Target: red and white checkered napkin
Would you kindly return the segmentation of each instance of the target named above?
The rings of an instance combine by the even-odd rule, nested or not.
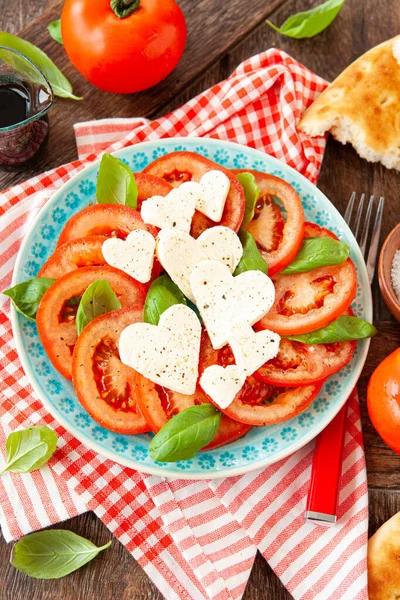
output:
[[[167,599],[202,599],[237,600],[242,596],[258,548],[296,600],[366,600],[367,485],[357,396],[350,399],[345,443],[343,477],[338,526],[328,529],[304,522],[304,514],[313,447],[309,444],[292,456],[264,470],[224,480],[191,482],[144,475],[104,459],[84,446],[59,426],[43,408],[28,382],[18,359],[8,317],[9,304],[4,301],[0,311],[0,449],[4,453],[5,438],[13,429],[46,422],[59,434],[59,449],[49,466],[31,474],[4,474],[0,481],[0,516],[4,536],[9,540],[90,509],[94,511],[140,563]],[[113,119],[76,125],[80,161],[56,169],[6,191],[1,195],[0,272],[2,290],[9,285],[17,251],[31,220],[55,190],[104,150],[115,150],[141,141],[182,135],[206,136],[232,140],[260,149],[284,161],[315,182],[318,176],[326,139],[310,139],[296,131],[295,125],[302,112],[325,87],[326,83],[281,51],[272,49],[246,61],[225,81],[208,90],[167,116],[153,122],[142,119]]]

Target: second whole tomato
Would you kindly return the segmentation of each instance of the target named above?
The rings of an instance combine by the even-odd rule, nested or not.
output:
[[[182,11],[174,0],[66,0],[61,17],[61,26],[63,43],[68,56],[74,66],[87,80],[100,89],[110,92],[127,94],[144,90],[156,84],[167,77],[176,66],[182,56],[186,40],[186,25]]]
[[[367,396],[367,405],[370,418],[375,428],[384,441],[395,451],[400,454],[400,347],[383,360],[377,367],[372,375],[368,385]]]

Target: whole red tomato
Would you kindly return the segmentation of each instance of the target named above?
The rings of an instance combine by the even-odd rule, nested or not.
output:
[[[367,396],[368,411],[372,422],[377,431],[384,441],[394,450],[400,454],[400,347],[391,354],[383,360],[373,373],[369,382]]]
[[[108,92],[121,93],[133,93],[149,88],[164,79],[175,67],[182,56],[186,39],[186,25],[182,11],[174,0],[66,0],[62,13],[61,22],[62,37],[66,52],[72,63],[82,75],[94,85]]]

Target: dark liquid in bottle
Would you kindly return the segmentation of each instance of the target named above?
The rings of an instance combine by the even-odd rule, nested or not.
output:
[[[11,83],[9,85],[0,85],[0,128],[10,126],[24,121],[27,117],[29,113],[30,94],[24,87]]]

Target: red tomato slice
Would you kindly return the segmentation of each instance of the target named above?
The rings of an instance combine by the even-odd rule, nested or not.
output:
[[[302,385],[307,385],[324,380],[331,375],[337,372],[349,363],[353,356],[357,342],[345,342],[326,344],[309,345],[282,338],[280,343],[279,352],[277,356],[263,365],[254,375],[260,381],[274,385],[291,387]]]
[[[157,232],[155,227],[144,223],[138,211],[130,207],[124,205],[110,204],[97,204],[89,206],[70,218],[62,230],[57,246],[72,240],[97,235],[108,237],[117,237],[124,240],[132,230],[139,229],[148,231],[156,238]]]
[[[72,363],[72,379],[77,396],[84,409],[102,426],[110,430],[123,434],[135,434],[147,432],[149,428],[136,403],[134,392],[134,370],[121,362],[118,350],[118,342],[120,334],[124,328],[133,323],[143,321],[143,312],[141,307],[137,308],[133,307],[107,313],[95,319],[86,326],[75,344]]]
[[[338,240],[339,238],[333,232],[328,229],[311,222],[304,222],[304,238],[321,237],[329,237],[333,239]]]
[[[241,225],[243,218],[245,206],[245,199],[242,187],[236,178],[231,172],[217,164],[195,153],[189,152],[175,152],[161,157],[153,162],[145,168],[145,172],[162,178],[175,187],[187,181],[192,181],[199,182],[201,178],[207,171],[214,170],[220,170],[230,179],[231,185],[226,201],[222,219],[218,224],[214,222],[204,215],[196,211],[192,220],[191,235],[196,238],[205,230],[216,225],[227,226],[237,232]]]
[[[306,409],[317,396],[324,382],[290,388],[271,385],[260,381],[253,375],[246,379],[244,385],[231,404],[226,409],[220,409],[226,415],[239,422],[254,426],[263,426],[275,424],[292,418]],[[203,335],[201,349],[201,371],[213,364],[219,364],[223,366],[234,363],[234,357],[228,345],[217,352],[212,347],[208,337]]]
[[[101,267],[83,267],[70,272],[58,279],[44,294],[38,309],[36,320],[39,336],[46,352],[54,367],[67,379],[71,379],[72,373],[72,355],[77,336],[75,317],[78,305],[75,301],[72,305],[70,301],[80,298],[89,285],[99,279],[106,279],[118,297],[123,308],[135,305],[143,306],[146,294],[146,286],[136,281],[128,275],[121,271],[107,266]]]
[[[109,264],[105,260],[102,251],[102,244],[108,238],[105,236],[87,236],[89,237],[75,239],[58,246],[53,254],[42,267],[37,275],[40,277],[47,277],[56,279],[73,270],[87,266],[101,266]],[[151,279],[158,277],[160,273],[161,267],[160,263],[155,258]]]
[[[192,395],[185,395],[165,389],[155,384],[146,378],[135,372],[135,378],[136,400],[142,413],[149,425],[151,430],[156,433],[164,426],[171,417],[185,409],[195,405],[209,402],[208,398],[200,388],[197,388],[196,393]],[[238,439],[244,436],[251,428],[251,427],[232,421],[228,416],[222,416],[220,427],[216,435],[210,444],[203,449],[207,449],[219,447]]]
[[[283,180],[275,176],[251,170],[241,169],[232,171],[236,174],[246,172],[253,175],[260,190],[260,194],[255,209],[254,218],[244,227],[253,236],[260,251],[268,266],[268,270],[270,277],[286,267],[296,256],[300,248],[303,238],[304,211],[300,199],[292,186]],[[274,196],[278,198],[283,205],[286,213],[286,223],[281,210],[274,200]]]
[[[306,333],[325,326],[336,319],[347,310],[355,296],[357,283],[356,272],[353,262],[349,259],[343,265],[322,267],[308,272],[289,275],[277,274],[272,279],[275,286],[275,301],[271,310],[257,324],[257,328],[270,329],[284,336]]]
[[[53,254],[39,270],[38,277],[58,278],[70,271],[87,266],[101,266],[107,264],[102,253],[102,244],[108,238],[104,236],[88,236],[90,237],[74,239],[59,246]]]
[[[143,201],[153,196],[160,196],[164,197],[173,189],[171,184],[159,177],[146,173],[140,172],[134,174],[138,191],[137,205],[137,209],[139,212]]]

